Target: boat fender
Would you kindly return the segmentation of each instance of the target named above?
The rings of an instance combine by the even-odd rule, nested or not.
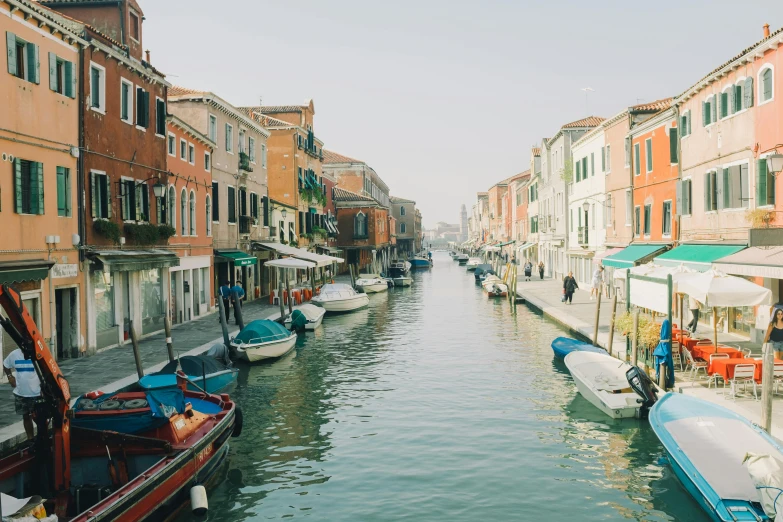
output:
[[[208,502],[206,490],[203,485],[195,485],[190,490],[191,509],[194,516],[202,516],[206,514],[208,510]]]
[[[241,409],[238,405],[235,405],[235,420],[234,427],[232,433],[232,437],[240,437],[243,427],[243,413]]]

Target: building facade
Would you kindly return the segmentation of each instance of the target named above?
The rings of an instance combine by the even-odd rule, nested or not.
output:
[[[391,206],[390,208],[392,217],[396,220],[396,249],[398,254],[410,257],[414,255],[417,251],[415,245],[416,229],[415,227],[416,205],[415,201],[401,197],[391,196],[390,201]]]
[[[360,270],[366,268],[384,253],[389,254],[391,232],[389,228],[389,209],[377,202],[374,198],[345,190],[338,186],[334,190],[334,198],[337,209],[337,217],[338,231],[337,244],[340,249],[344,250],[346,255],[345,260],[350,265],[358,266]]]

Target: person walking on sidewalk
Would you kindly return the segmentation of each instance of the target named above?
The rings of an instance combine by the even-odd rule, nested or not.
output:
[[[593,273],[591,289],[590,300],[597,298],[602,290],[603,280],[603,275],[604,267],[600,265]]]
[[[230,316],[230,304],[231,288],[228,281],[224,281],[219,290],[219,295],[223,302],[223,310],[225,319],[227,324]],[[220,316],[219,321],[220,323]]]
[[[41,388],[40,381],[31,360],[27,359],[21,349],[15,349],[3,362],[3,369],[13,390],[16,413],[22,415],[24,429],[28,440],[32,440],[34,436],[33,419],[34,407],[41,394]],[[12,375],[13,370],[17,371],[16,376]]]
[[[572,304],[572,298],[575,290],[579,288],[577,282],[573,276],[573,272],[569,272],[568,276],[564,280],[563,286],[565,293],[565,300],[566,304]]]
[[[687,325],[687,329],[691,331],[691,332],[695,332],[697,328],[700,312],[700,307],[699,302],[695,299],[689,295],[689,309],[692,315],[692,321]]]
[[[540,278],[542,281],[544,278],[544,265],[542,261],[540,261],[538,267]]]
[[[529,281],[531,280],[532,270],[532,263],[528,260],[525,265],[524,268],[525,281]]]
[[[777,359],[783,359],[783,309],[776,307],[773,308],[774,314],[766,333],[764,340],[764,343],[769,343],[773,344],[774,356]]]
[[[242,300],[245,296],[245,293],[241,285],[241,281],[237,280],[235,284],[231,289],[231,300],[233,301],[234,311],[234,317],[236,325],[240,324],[239,316],[242,304]]]

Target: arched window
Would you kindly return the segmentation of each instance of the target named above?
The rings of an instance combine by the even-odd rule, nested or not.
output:
[[[401,205],[400,208],[400,214],[401,216],[405,216],[406,215],[406,211],[404,206]]]
[[[187,194],[185,189],[183,188],[181,192],[180,205],[180,211],[181,221],[180,232],[182,236],[186,236],[188,232],[187,223],[187,215],[188,211],[187,202]]]
[[[354,221],[354,238],[367,238],[367,217],[362,211],[358,211],[360,212],[355,216]]]
[[[206,224],[206,230],[207,236],[212,236],[212,218],[211,214],[212,210],[211,201],[211,196],[207,194],[206,199],[206,216],[205,220]]]
[[[190,216],[189,220],[190,230],[190,236],[197,236],[196,227],[196,199],[195,192],[191,190],[190,197]]]
[[[168,224],[176,230],[176,205],[175,188],[172,186],[170,186],[168,192],[167,205],[166,203],[168,214]]]
[[[404,223],[400,223],[400,233],[405,234],[406,232],[406,224]]]
[[[759,74],[759,103],[767,102],[773,98],[773,71],[771,66],[768,65],[763,68]]]

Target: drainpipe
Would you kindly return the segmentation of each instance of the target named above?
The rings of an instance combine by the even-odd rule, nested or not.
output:
[[[86,52],[86,48],[82,48],[79,53],[79,77],[78,108],[78,143],[80,152],[77,164],[77,189],[78,229],[80,237],[80,246],[84,246],[86,239],[86,199],[84,177],[84,156],[83,152],[86,148],[84,133],[84,116],[85,104],[83,88],[85,84],[84,63],[84,52]],[[78,249],[79,254],[80,268],[85,260],[85,254],[83,248]]]
[[[56,323],[56,307],[54,295],[53,277],[51,272],[48,277],[49,304],[50,320],[50,339],[49,343],[55,360],[57,359],[57,353],[56,344],[57,340]],[[47,259],[52,262],[52,248],[53,244],[47,243],[48,255]]]
[[[678,104],[674,104],[674,112],[677,124],[678,133],[677,150],[677,182],[680,183],[682,179],[682,164],[683,160],[682,155],[681,139],[683,130],[680,126],[681,122],[680,115],[680,108]],[[677,232],[676,237],[673,237],[674,246],[678,245],[681,241],[681,225],[682,209],[677,207],[676,218],[676,222]],[[682,196],[681,198],[681,204],[682,202]]]

